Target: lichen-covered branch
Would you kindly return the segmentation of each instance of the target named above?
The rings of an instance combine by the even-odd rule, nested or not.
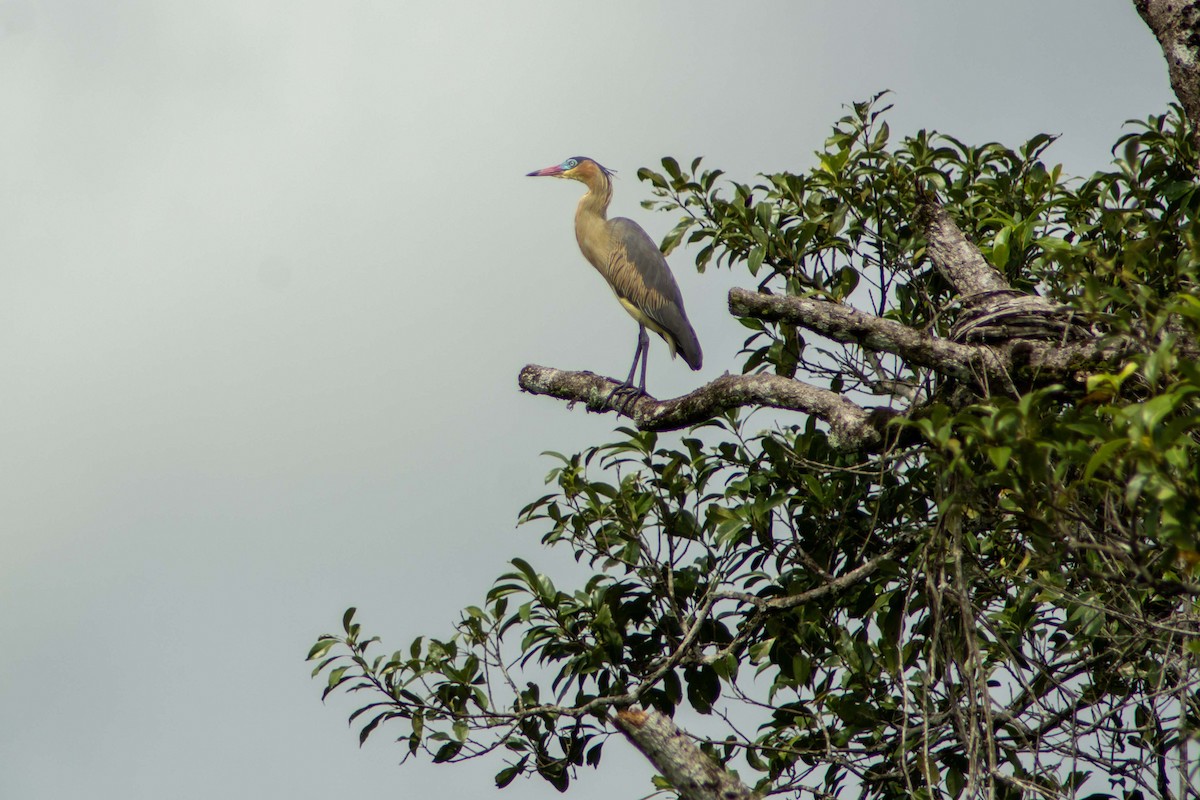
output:
[[[993,349],[1011,379],[1022,385],[1054,381],[1083,384],[1088,374],[1115,368],[1125,359],[1146,349],[1144,344],[1126,337],[1109,337],[1063,344],[1048,341],[1016,340],[997,345]],[[1196,352],[1190,345],[1181,344],[1179,353],[1191,355]]]
[[[836,446],[849,450],[863,449],[881,441],[881,435],[871,412],[834,392],[775,374],[725,375],[681,397],[661,401],[649,396],[641,396],[629,402],[626,396],[613,394],[620,385],[618,381],[586,371],[573,372],[535,365],[528,365],[520,371],[519,387],[529,393],[554,397],[572,402],[584,402],[590,411],[627,413],[641,430],[676,430],[710,419],[727,410],[747,406],[758,407],[762,406],[808,413],[830,424],[830,438]]]
[[[731,773],[721,767],[710,758],[668,717],[653,709],[630,708],[619,711],[613,720],[615,725],[638,750],[643,753],[665,779],[687,800],[753,800],[755,793]]]
[[[991,350],[942,339],[891,320],[886,319],[831,301],[791,296],[769,295],[734,287],[729,294],[729,308],[733,315],[796,324],[840,343],[857,344],[869,350],[898,354],[912,364],[931,368],[941,374],[961,379],[970,379],[981,371],[992,372],[1002,367]]]
[[[919,221],[924,229],[928,247],[928,255],[941,274],[959,293],[968,303],[973,296],[1013,292],[1008,280],[984,258],[979,248],[968,239],[950,215],[931,193],[920,192]]]
[[[1170,82],[1192,128],[1192,139],[1200,148],[1200,2],[1184,0],[1134,0],[1135,7],[1160,44],[1168,66]]]
[[[735,287],[729,293],[729,308],[734,315],[795,324],[839,342],[858,344],[869,350],[897,354],[911,364],[926,367],[942,375],[962,380],[1012,382],[1024,385],[1034,381],[1071,379],[1071,373],[1110,366],[1141,348],[1134,340],[1116,337],[1080,339],[1077,330],[1069,329],[1055,340],[1044,333],[1054,327],[1045,319],[1037,331],[1029,320],[1013,317],[996,322],[986,329],[992,334],[1007,334],[988,344],[967,344],[939,338],[898,323],[834,302],[789,296],[767,295]],[[1057,308],[1048,303],[1036,307],[1048,314],[1057,313]],[[1005,300],[1010,304],[1016,299],[1043,300],[1033,295]],[[1075,329],[1082,330],[1083,326],[1075,322]]]

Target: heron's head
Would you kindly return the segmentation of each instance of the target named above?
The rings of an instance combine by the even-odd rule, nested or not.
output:
[[[586,184],[602,176],[607,177],[614,173],[592,159],[584,156],[572,156],[559,164],[526,174],[530,176],[547,176],[577,180]]]

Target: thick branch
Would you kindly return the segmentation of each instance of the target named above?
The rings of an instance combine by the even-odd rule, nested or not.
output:
[[[1040,296],[1013,289],[1005,277],[986,260],[977,246],[968,239],[951,216],[932,194],[921,191],[919,199],[918,218],[925,231],[928,255],[936,268],[961,295],[964,307],[950,332],[953,341],[973,344],[1035,339],[1049,339],[1064,343],[1071,340],[1094,338],[1096,331],[1068,307],[1050,301]]]
[[[729,294],[729,309],[734,315],[796,324],[840,343],[857,344],[869,350],[897,354],[913,365],[928,367],[941,374],[966,380],[985,372],[994,372],[1003,367],[990,349],[957,343],[921,332],[895,321],[882,318],[841,304],[823,300],[764,294],[734,287]]]
[[[654,766],[685,800],[753,800],[755,793],[730,772],[722,768],[710,758],[668,717],[653,709],[643,710],[632,708],[618,711],[613,723]]]
[[[773,374],[725,375],[681,397],[661,401],[649,396],[641,396],[629,403],[624,395],[613,396],[613,391],[621,385],[618,381],[589,372],[572,372],[528,364],[520,373],[519,386],[524,391],[575,402],[584,402],[589,410],[596,412],[615,411],[628,414],[641,430],[676,430],[708,420],[729,409],[747,406],[764,406],[807,413],[829,423],[832,443],[837,447],[849,450],[862,449],[879,441],[881,437],[870,412],[834,392]]]
[[[1193,142],[1200,148],[1200,2],[1189,2],[1185,0],[1134,0],[1135,7],[1160,44],[1167,62],[1172,89],[1180,102],[1192,129]]]
[[[928,254],[935,266],[968,303],[973,296],[1013,292],[1012,287],[1000,272],[985,259],[977,246],[968,239],[950,215],[932,195],[921,192],[920,198],[919,218],[924,230],[928,246]]]
[[[1030,333],[1014,323],[1002,341],[989,344],[965,344],[932,336],[891,320],[882,318],[833,302],[788,296],[766,295],[735,287],[729,293],[729,308],[734,315],[795,324],[842,343],[856,343],[872,351],[893,353],[902,357],[910,364],[929,368],[940,374],[962,380],[1025,383],[1070,378],[1071,374],[1108,366],[1142,349],[1136,341],[1114,337],[1070,341],[1022,338]],[[1043,299],[1030,295],[1015,299],[1033,302]]]
[[[1087,341],[1062,344],[1043,340],[1016,340],[996,345],[993,350],[1013,381],[1023,384],[1045,382],[1053,380],[1084,383],[1088,373],[1108,368],[1139,352],[1145,352],[1147,347],[1135,340],[1122,337],[1111,336]],[[1181,352],[1189,353],[1194,351],[1181,346]]]

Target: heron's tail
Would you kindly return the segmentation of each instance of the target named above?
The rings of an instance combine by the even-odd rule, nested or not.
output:
[[[677,350],[692,370],[701,370],[703,357],[702,350],[695,332],[690,325],[685,323],[685,329],[681,331],[677,341]]]

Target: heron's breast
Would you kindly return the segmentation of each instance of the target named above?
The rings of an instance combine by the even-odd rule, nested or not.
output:
[[[605,267],[611,257],[613,244],[602,221],[585,217],[576,219],[576,236],[578,245],[585,258],[602,274],[606,273]]]

